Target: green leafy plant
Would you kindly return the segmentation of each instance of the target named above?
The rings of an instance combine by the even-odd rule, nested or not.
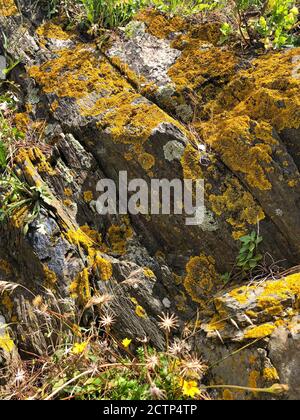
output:
[[[24,138],[24,134],[20,132],[17,128],[13,127],[7,119],[3,115],[0,110],[0,169],[5,169],[6,167],[7,160],[9,153],[9,149],[14,143],[20,139]],[[11,105],[10,101],[8,104]]]
[[[276,0],[269,2],[269,7],[266,11],[265,16],[261,16],[256,24],[256,28],[259,34],[264,37],[264,43],[266,48],[274,47],[276,48],[280,48],[284,46],[290,46],[295,45],[296,39],[292,32],[291,32],[297,23],[299,14],[299,10],[295,5],[295,1],[285,0]]]
[[[259,42],[263,43],[266,49],[275,48],[281,48],[287,46],[292,46],[296,44],[298,37],[293,33],[297,25],[299,14],[299,10],[296,6],[296,1],[292,0],[235,0],[235,7],[234,12],[237,18],[240,35],[245,43],[250,45]]]
[[[224,22],[226,23],[223,23],[220,29],[222,35],[220,39],[220,44],[224,44],[227,40],[228,41],[234,30],[233,29],[232,25],[229,25],[231,24]]]
[[[157,9],[170,14],[190,15],[204,11],[213,9],[223,3],[222,1],[212,0],[153,0],[149,2],[149,3],[154,5]]]
[[[51,198],[46,189],[42,187],[30,186],[18,179],[16,175],[12,173],[8,173],[0,178],[0,190],[2,199],[0,205],[0,224],[15,216],[18,217],[18,214],[22,213],[24,209],[25,215],[22,221],[24,232],[26,235],[30,224],[37,218],[40,213],[41,209],[44,204],[51,204]]]
[[[256,268],[258,264],[262,259],[262,255],[258,252],[258,248],[264,239],[256,233],[258,232],[253,231],[250,235],[243,236],[240,240],[242,244],[239,254],[237,258],[237,266],[243,270],[243,272],[247,272],[252,270]]]
[[[145,0],[129,0],[125,1],[119,0],[80,0],[84,7],[86,15],[87,22],[91,25],[98,24],[103,27],[108,28],[114,28],[126,24],[141,7],[145,5]]]

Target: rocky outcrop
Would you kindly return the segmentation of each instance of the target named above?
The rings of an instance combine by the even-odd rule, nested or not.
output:
[[[210,346],[206,349],[207,355],[213,366],[212,370],[213,380],[217,383],[230,384],[234,382],[240,386],[256,388],[267,388],[276,383],[290,384],[289,399],[299,399],[299,362],[298,358],[300,322],[299,313],[299,296],[300,278],[299,271],[278,280],[268,280],[254,285],[244,286],[230,291],[215,298],[214,304],[216,311],[213,318],[208,322],[201,325]],[[224,391],[224,398],[241,399],[245,398],[244,394],[232,392],[228,389]]]
[[[23,232],[30,209],[23,208],[5,225],[1,225],[0,248],[0,280],[13,281],[23,286],[1,300],[1,310],[7,319],[22,324],[14,328],[22,351],[35,344],[19,338],[29,324],[23,309],[32,307],[33,296],[43,295],[47,288],[70,302],[87,308],[95,292],[114,295],[109,307],[117,317],[116,333],[137,338],[149,337],[152,344],[160,348],[164,347],[164,339],[157,325],[157,317],[163,310],[177,313],[182,323],[193,318],[198,310],[203,311],[198,346],[208,359],[217,364],[212,373],[212,382],[234,384],[259,386],[280,381],[291,385],[290,399],[298,396],[297,367],[299,274],[264,282],[224,292],[221,274],[231,270],[240,247],[238,239],[259,226],[263,242],[260,250],[288,268],[299,263],[300,245],[299,199],[300,195],[298,146],[300,121],[299,106],[300,79],[293,66],[300,55],[300,48],[250,59],[219,43],[220,23],[208,19],[200,24],[176,18],[171,19],[150,10],[142,13],[122,31],[105,43],[88,41],[78,33],[65,31],[62,23],[40,21],[42,15],[38,9],[33,17],[28,15],[30,2],[21,1],[21,13],[12,4],[0,7],[0,26],[7,40],[5,53],[21,58],[22,63],[12,76],[22,85],[22,106],[15,122],[24,131],[41,130],[47,147],[36,146],[18,150],[14,170],[17,177],[32,187],[43,189],[43,206],[37,218]],[[98,180],[109,178],[118,181],[120,171],[127,171],[128,178],[157,179],[205,179],[206,213],[204,223],[199,226],[187,226],[183,215],[100,216],[96,210]]]

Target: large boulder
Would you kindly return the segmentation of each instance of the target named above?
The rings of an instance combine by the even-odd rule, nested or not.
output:
[[[11,76],[22,86],[21,105],[15,121],[19,129],[29,132],[40,130],[45,143],[18,149],[13,170],[17,177],[28,186],[42,192],[42,208],[35,219],[28,224],[29,208],[23,208],[1,227],[0,244],[0,278],[21,285],[12,295],[1,295],[0,310],[10,320],[21,350],[42,352],[32,338],[41,325],[36,297],[58,294],[67,312],[72,312],[74,304],[86,310],[82,322],[93,318],[93,297],[110,294],[114,298],[105,306],[116,316],[115,333],[118,337],[148,338],[158,348],[164,348],[164,338],[158,327],[157,318],[164,310],[176,313],[183,324],[201,310],[199,338],[194,343],[213,365],[211,382],[264,387],[279,381],[291,385],[290,398],[298,397],[297,351],[298,347],[299,273],[279,279],[277,270],[274,279],[232,290],[225,290],[221,275],[232,270],[240,247],[240,238],[258,227],[263,240],[259,250],[288,269],[299,262],[300,246],[299,104],[300,82],[295,66],[300,55],[300,48],[248,58],[219,43],[220,22],[209,18],[201,23],[177,18],[169,18],[151,10],[140,13],[132,23],[104,44],[99,40],[90,41],[52,21],[42,22],[42,9],[37,8],[31,16],[31,2],[23,0],[18,11],[12,1],[0,6],[1,39],[8,55],[22,60]],[[128,179],[142,178],[150,185],[151,179],[204,179],[206,204],[204,223],[188,227],[185,215],[99,215],[96,206],[98,181],[108,178],[118,182],[120,171],[127,171]],[[245,398],[245,394],[232,394],[227,390],[224,397]]]

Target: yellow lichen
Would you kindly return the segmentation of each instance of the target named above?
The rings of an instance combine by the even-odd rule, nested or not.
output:
[[[148,170],[150,170],[155,164],[155,157],[152,155],[148,153],[143,153],[139,158],[139,162],[143,168],[143,169]]]
[[[14,122],[19,131],[24,132],[26,132],[30,123],[30,119],[27,113],[18,113],[14,115]]]
[[[113,271],[111,262],[99,255],[95,256],[94,270],[101,280],[106,281],[110,280],[113,274]]]
[[[43,268],[45,280],[45,287],[51,290],[53,290],[57,282],[57,277],[55,273],[52,270],[51,271],[47,265],[44,265]]]
[[[26,150],[24,149],[20,149],[16,157],[16,161],[22,165],[27,176],[35,181],[36,186],[41,186],[41,182],[37,176],[37,172],[44,173],[52,176],[56,175],[56,171],[52,167],[43,153],[38,147],[34,147]]]
[[[184,19],[178,16],[170,17],[160,12],[155,9],[144,9],[137,14],[136,19],[145,23],[147,27],[147,31],[152,35],[158,38],[164,39],[173,33],[177,32],[186,28],[186,23]]]
[[[279,376],[277,371],[275,367],[266,367],[263,372],[263,376],[266,380],[271,382],[273,381],[277,381],[279,380]]]
[[[300,295],[300,273],[296,273],[279,280],[269,281],[266,284],[262,285],[262,290],[260,293],[257,286],[241,287],[230,292],[229,295],[240,303],[246,305],[251,295],[252,296],[256,296],[256,308],[265,312],[270,315],[275,316],[281,315],[284,311],[283,302],[291,299],[296,302]],[[248,310],[247,315],[253,318],[257,318],[257,313]]]
[[[63,204],[67,207],[71,207],[73,204],[73,202],[71,200],[67,199],[65,200],[63,200]]]
[[[70,293],[72,298],[77,299],[82,303],[80,304],[86,304],[91,298],[91,290],[89,280],[89,271],[86,267],[82,272],[79,273],[71,284],[69,288]]]
[[[236,289],[235,289],[228,294],[233,298],[241,304],[245,304],[248,302],[249,296],[249,291],[248,287],[244,286],[243,287]]]
[[[262,325],[251,328],[247,330],[244,336],[244,338],[249,339],[255,339],[264,338],[269,336],[275,331],[276,327],[275,325],[269,324],[268,323]]]
[[[180,124],[166,114],[155,105],[141,98],[132,87],[104,57],[99,58],[93,45],[78,44],[75,48],[56,51],[57,57],[44,63],[40,66],[33,66],[28,71],[30,76],[34,78],[43,88],[46,93],[52,93],[60,97],[68,97],[76,100],[80,113],[87,117],[94,116],[99,119],[98,127],[110,133],[114,141],[127,144],[137,144],[145,142],[151,135],[155,128],[164,122],[169,122],[181,128]],[[146,166],[150,164],[148,158]],[[151,157],[151,166],[154,161]]]
[[[53,39],[64,40],[68,40],[70,39],[70,35],[64,31],[61,27],[61,26],[57,25],[52,22],[47,22],[43,24],[36,30],[36,34],[43,38]]]
[[[233,235],[235,239],[237,239],[245,234],[249,225],[255,226],[258,222],[262,221],[265,217],[263,210],[255,201],[252,195],[244,189],[237,178],[228,177],[224,183],[224,191],[223,195],[210,195],[209,200],[212,205],[212,210],[219,216],[226,215],[226,221],[234,228]]]
[[[211,296],[216,287],[220,281],[220,277],[217,272],[215,266],[215,261],[212,257],[204,255],[200,255],[199,257],[192,257],[189,261],[186,267],[187,274],[184,280],[184,286],[187,291],[193,300],[199,304],[203,304],[203,299],[206,299]]]
[[[273,153],[275,149],[281,147],[273,136],[275,129],[278,133],[287,128],[300,128],[300,79],[294,76],[293,70],[293,61],[295,57],[299,56],[300,48],[295,48],[284,53],[270,53],[253,61],[249,69],[238,72],[228,85],[224,87],[217,97],[206,105],[203,115],[207,122],[196,123],[196,128],[213,150],[217,152],[226,165],[233,171],[243,174],[249,186],[263,190],[270,190],[272,186],[268,176],[274,169]]]
[[[260,372],[259,372],[255,370],[250,372],[248,384],[250,388],[257,388],[258,386],[258,381],[260,377]]]
[[[220,48],[211,46],[208,49],[206,43],[201,41],[197,38],[188,38],[185,44],[186,46],[174,65],[169,69],[168,74],[176,86],[177,94],[181,95],[185,99],[187,91],[199,94],[198,100],[206,100],[215,94],[216,88],[211,81],[212,93],[209,89],[208,82],[217,78],[219,84],[225,83],[230,77],[234,75],[237,64],[237,59],[233,53]]]
[[[9,17],[17,14],[18,12],[18,10],[14,0],[0,0],[0,16]]]
[[[183,171],[183,175],[184,179],[196,180],[203,179],[203,173],[200,164],[200,159],[201,155],[199,151],[194,147],[190,144],[188,144],[185,149],[183,155],[181,159],[181,164]]]
[[[133,235],[133,231],[131,227],[127,218],[123,218],[123,222],[120,226],[116,225],[113,225],[109,228],[108,233],[108,239],[111,246],[111,251],[116,254],[122,255],[125,254],[127,246],[127,242],[131,239]]]
[[[276,141],[269,136],[262,139],[258,139],[253,132],[253,123],[248,115],[231,117],[225,114],[223,118],[215,119],[207,123],[203,123],[200,130],[205,140],[215,151],[219,153],[223,161],[232,171],[243,174],[250,185],[261,190],[267,190],[271,189],[271,184],[267,177],[268,172],[270,172],[272,165],[272,146]]]

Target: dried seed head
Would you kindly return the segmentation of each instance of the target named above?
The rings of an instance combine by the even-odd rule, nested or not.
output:
[[[172,329],[176,329],[179,325],[179,319],[173,313],[172,315],[166,314],[163,313],[162,316],[159,316],[160,321],[161,320],[158,324],[161,329],[169,333],[170,333]]]

